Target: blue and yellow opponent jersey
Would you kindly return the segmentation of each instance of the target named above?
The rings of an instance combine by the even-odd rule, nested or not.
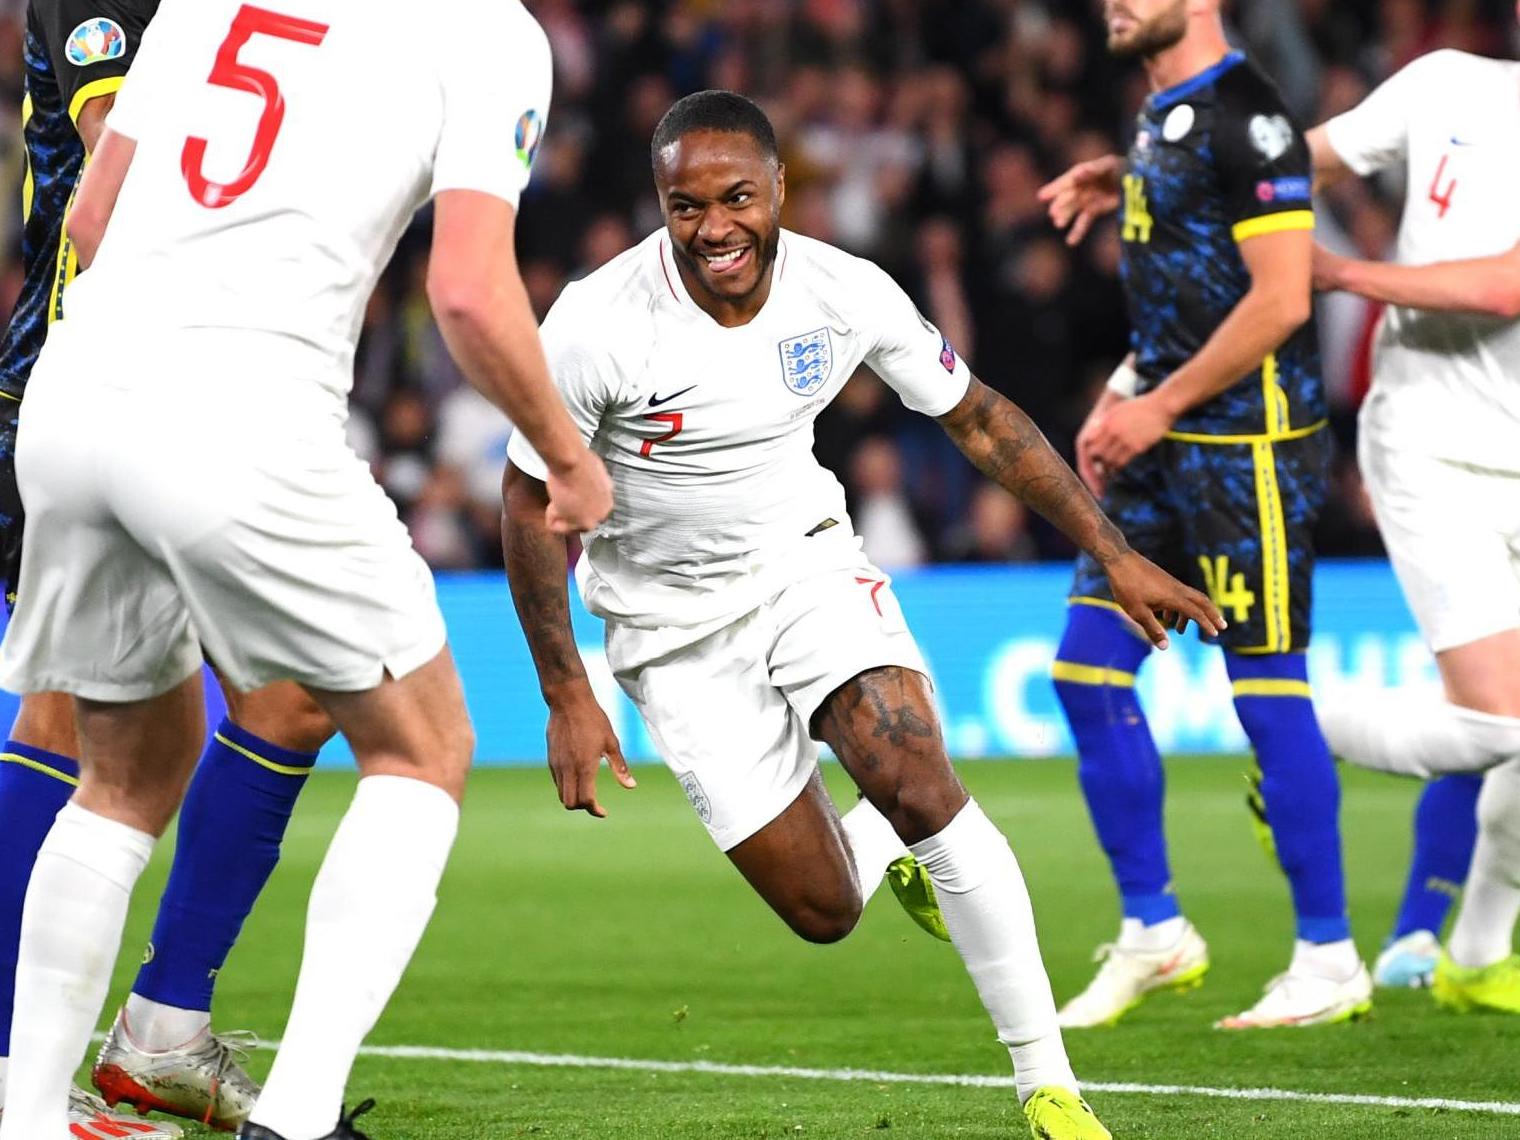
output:
[[[66,216],[85,161],[85,150],[74,125],[81,110],[91,99],[112,94],[120,87],[144,30],[158,6],[158,0],[32,0],[29,7],[24,52],[26,91],[22,112],[27,167],[23,189],[24,225],[22,243],[24,284],[0,347],[0,395],[6,402],[19,401],[51,322],[61,314],[63,292],[78,266],[65,232]]]
[[[1292,121],[1274,84],[1240,53],[1231,53],[1210,69],[1177,86],[1151,95],[1141,110],[1124,180],[1122,213],[1123,275],[1133,326],[1132,340],[1142,391],[1153,388],[1195,355],[1245,295],[1252,283],[1238,244],[1253,237],[1291,229],[1312,229],[1311,160],[1304,134]],[[1188,411],[1173,427],[1178,435],[1282,438],[1306,433],[1322,423],[1327,413],[1313,320],[1300,328],[1254,372],[1217,397]]]

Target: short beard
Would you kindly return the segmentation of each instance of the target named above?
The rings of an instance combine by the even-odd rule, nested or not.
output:
[[[723,295],[726,301],[742,301],[760,287],[778,256],[780,235],[780,226],[778,221],[773,224],[767,237],[757,243],[756,251],[758,270],[753,288],[738,297]],[[676,255],[684,261],[698,281],[705,280],[698,271],[702,260],[687,248],[673,243]]]
[[[1157,16],[1147,23],[1140,26],[1129,39],[1123,40],[1110,36],[1108,46],[1111,55],[1119,59],[1150,58],[1174,46],[1184,38],[1187,32],[1188,18],[1184,1],[1179,0],[1172,9]]]

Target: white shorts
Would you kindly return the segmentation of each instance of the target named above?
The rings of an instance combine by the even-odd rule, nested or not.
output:
[[[927,668],[884,574],[863,561],[857,568],[821,574],[793,584],[759,608],[727,624],[690,630],[670,627],[649,630],[608,622],[606,651],[613,673],[640,711],[663,758],[675,775],[719,849],[728,851],[778,817],[798,797],[816,769],[818,750],[809,734],[813,715],[835,690],[865,670],[896,665],[927,675]]]
[[[1389,447],[1376,441],[1372,432],[1363,432],[1359,444],[1359,463],[1388,553],[1416,622],[1432,651],[1441,652],[1520,626],[1520,472],[1498,472]]]
[[[18,479],[27,517],[16,608],[0,650],[0,684],[16,692],[61,691],[111,703],[144,699],[168,690],[198,669],[204,650],[234,686],[247,692],[285,678],[323,689],[359,692],[431,661],[444,645],[445,634],[430,572],[413,548],[393,505],[345,441],[343,402],[312,380],[293,377],[275,349],[258,354],[270,338],[212,330],[179,333],[149,350],[82,344],[64,323],[56,327],[31,377],[18,432]]]

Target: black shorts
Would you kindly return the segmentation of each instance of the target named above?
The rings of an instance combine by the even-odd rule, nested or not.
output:
[[[1135,549],[1182,580],[1208,593],[1230,624],[1217,641],[1228,650],[1245,653],[1275,653],[1305,650],[1310,640],[1314,553],[1311,533],[1327,492],[1330,433],[1319,429],[1301,437],[1275,441],[1204,442],[1167,439],[1126,466],[1110,480],[1102,505]],[[1072,598],[1112,601],[1107,580],[1098,564],[1084,553],[1077,562]]]
[[[14,608],[19,577],[24,523],[24,514],[17,481],[15,455],[19,403],[0,397],[0,569],[3,573],[7,613]]]

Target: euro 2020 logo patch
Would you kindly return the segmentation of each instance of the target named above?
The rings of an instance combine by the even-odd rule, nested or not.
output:
[[[514,140],[517,156],[527,167],[531,168],[543,134],[542,120],[537,111],[530,108],[522,114],[516,123]]]
[[[801,396],[811,396],[826,384],[832,372],[832,356],[830,336],[827,328],[821,328],[805,335],[783,341],[779,346],[784,382],[789,389]]]
[[[119,59],[126,53],[126,35],[120,24],[108,18],[98,17],[80,23],[70,35],[66,47],[66,56],[71,63],[79,67]]]

